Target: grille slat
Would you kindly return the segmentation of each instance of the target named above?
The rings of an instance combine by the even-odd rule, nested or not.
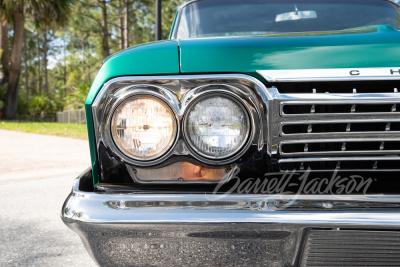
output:
[[[344,135],[354,133],[360,133],[378,134],[376,133],[385,134],[394,134],[392,133],[400,134],[400,120],[395,120],[391,119],[385,120],[372,119],[370,120],[340,120],[324,121],[316,121],[284,122],[281,123],[281,135],[303,135],[305,138],[307,135],[324,134],[339,134]]]
[[[330,158],[305,158],[287,159],[283,159],[279,160],[280,171],[290,171],[294,170],[305,171],[309,169],[313,171],[330,171],[334,170],[343,171],[366,171],[364,170],[373,171],[400,171],[400,157],[334,157]],[[325,169],[320,168],[320,162],[325,162]]]
[[[381,102],[377,101],[369,104],[362,103],[364,102],[351,101],[347,104],[326,102],[326,103],[310,101],[306,103],[298,104],[287,102],[282,102],[281,115],[284,117],[314,116],[332,116],[337,115],[342,116],[351,115],[349,116],[362,115],[397,115],[396,112],[398,112],[397,107],[400,103],[400,102],[390,101]]]
[[[293,141],[285,141],[281,143],[280,150],[281,157],[298,157],[322,156],[326,156],[361,155],[359,154],[368,155],[400,155],[400,140],[392,139],[382,139],[378,141],[373,139],[344,139],[340,140],[315,140]]]

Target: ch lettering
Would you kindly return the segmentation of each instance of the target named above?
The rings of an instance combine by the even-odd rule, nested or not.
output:
[[[400,74],[400,69],[396,71],[396,70],[391,69],[390,71],[392,75],[397,74],[395,73]]]
[[[350,75],[355,76],[360,75],[360,72],[357,70],[352,70],[351,72],[350,70]]]

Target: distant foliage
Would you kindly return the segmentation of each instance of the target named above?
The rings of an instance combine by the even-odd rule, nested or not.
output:
[[[6,0],[11,8],[13,3],[22,2],[26,4],[24,38],[22,53],[21,72],[19,82],[17,113],[21,115],[26,114],[51,114],[63,109],[75,109],[82,108],[90,86],[106,54],[113,54],[123,49],[147,42],[155,41],[155,0],[120,1],[116,0],[101,1],[97,0],[50,0],[71,13],[64,11],[56,16],[52,9],[45,5],[46,1],[20,1]],[[168,39],[171,28],[178,7],[187,0],[162,0],[162,39]],[[9,46],[6,50],[10,59],[13,36],[13,26],[8,24],[8,40]],[[0,85],[0,101],[4,101],[8,84]],[[40,12],[36,12],[31,3],[39,3],[44,9]],[[124,25],[126,17],[129,25]],[[56,19],[61,26],[56,26]],[[104,42],[108,43],[105,49]],[[5,53],[0,49],[0,54]],[[107,27],[103,26],[106,21]]]
[[[74,88],[73,92],[68,94],[65,98],[65,103],[64,108],[65,110],[74,109],[79,109],[84,107],[84,104],[85,100],[90,88],[90,83],[82,83],[75,87]]]

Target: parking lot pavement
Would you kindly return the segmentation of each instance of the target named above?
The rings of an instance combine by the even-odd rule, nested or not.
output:
[[[76,176],[90,165],[89,151],[87,141],[66,138],[0,130],[0,241],[0,266],[96,266],[87,253],[79,237],[62,223],[60,216],[61,207],[72,187],[73,182]]]

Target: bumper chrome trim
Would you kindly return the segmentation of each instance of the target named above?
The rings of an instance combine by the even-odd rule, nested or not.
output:
[[[63,220],[75,222],[100,223],[226,223],[291,223],[317,225],[332,224],[373,226],[378,225],[400,226],[400,211],[390,209],[370,211],[357,210],[354,205],[360,203],[387,203],[396,204],[400,203],[400,195],[348,195],[344,196],[326,195],[246,195],[232,194],[228,195],[198,194],[110,194],[85,192],[79,191],[79,176],[74,183],[74,188],[64,204],[61,215]],[[322,207],[319,211],[300,210],[292,211],[286,208],[305,201],[315,207]],[[336,210],[332,210],[331,202],[338,203],[350,203],[347,210]],[[171,205],[170,202],[179,203],[179,205]],[[131,203],[127,207],[124,203]]]

